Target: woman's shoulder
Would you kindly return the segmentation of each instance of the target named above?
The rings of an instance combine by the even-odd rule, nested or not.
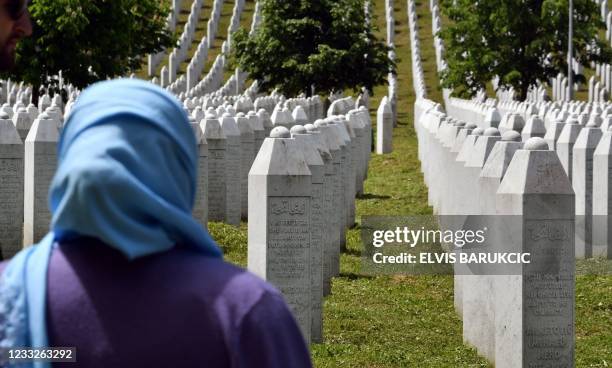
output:
[[[70,283],[70,279],[90,280],[96,284],[96,289],[116,289],[118,285],[122,285],[124,290],[136,289],[149,291],[157,295],[166,295],[173,298],[183,298],[209,305],[212,301],[216,306],[249,308],[265,295],[281,295],[274,287],[256,275],[236,265],[227,262],[222,259],[209,257],[190,250],[177,248],[161,253],[133,260],[126,259],[123,255],[107,246],[102,246],[91,242],[88,246],[63,244],[53,251],[50,264],[51,273],[59,276],[54,278],[62,284]],[[60,281],[63,277],[69,279]]]

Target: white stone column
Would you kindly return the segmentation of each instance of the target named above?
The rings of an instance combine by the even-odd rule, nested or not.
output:
[[[56,123],[44,112],[34,122],[29,132],[25,142],[24,171],[24,245],[28,246],[38,242],[48,233],[51,221],[51,214],[48,207],[48,192],[50,184],[57,168],[57,143],[59,139],[59,134]]]
[[[249,177],[248,269],[276,286],[282,293],[297,321],[307,343],[311,342],[311,271],[310,267],[311,257],[311,238],[310,229],[312,197],[312,184],[311,174],[302,152],[286,128],[278,127],[271,132],[271,137],[265,140],[253,164]]]

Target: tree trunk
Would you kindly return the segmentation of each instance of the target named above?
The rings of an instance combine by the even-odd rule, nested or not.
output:
[[[32,88],[32,92],[31,103],[35,105],[36,106],[38,106],[38,102],[40,97],[39,93],[40,85],[33,85]],[[41,111],[40,113],[42,113]]]

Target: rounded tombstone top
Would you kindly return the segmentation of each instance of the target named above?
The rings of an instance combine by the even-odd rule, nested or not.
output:
[[[328,126],[327,122],[321,119],[319,119],[314,122],[314,126],[318,128],[320,127],[324,127]]]
[[[484,132],[484,129],[480,128],[475,128],[471,133],[471,135],[482,136]]]
[[[484,130],[483,135],[486,136],[496,137],[500,136],[500,133],[498,129],[493,127],[489,127]]]
[[[247,113],[246,117],[247,116],[249,117],[253,116],[257,116],[257,113],[255,111],[251,110]]]
[[[236,114],[236,117],[246,117],[246,115],[242,112],[240,112]]]
[[[267,114],[267,111],[265,109],[261,108],[257,111],[257,114]]]
[[[502,141],[520,142],[521,140],[521,136],[518,132],[513,130],[511,130],[504,132],[504,134],[502,136]]]
[[[276,126],[278,127],[273,128],[270,133],[270,138],[291,138],[291,132],[286,127],[280,126]]]
[[[9,115],[5,112],[4,111],[0,111],[0,120],[10,120],[10,119]]]
[[[210,113],[212,112],[207,111],[205,117],[205,119],[215,119],[217,118],[216,114]]]
[[[576,118],[572,117],[570,118],[566,121],[566,124],[571,125],[579,125],[579,122]]]
[[[539,137],[532,137],[527,140],[524,145],[524,149],[527,150],[549,150],[549,148],[548,144],[543,138]]]
[[[475,129],[479,127],[476,124],[472,123],[467,123],[465,126],[466,129]]]
[[[319,132],[319,129],[313,124],[307,124],[303,127],[309,132]]]
[[[292,135],[297,134],[307,134],[308,132],[306,128],[304,126],[300,125],[293,125],[295,126],[291,127],[290,132]]]
[[[588,128],[596,128],[599,126],[593,121],[589,121],[586,125],[585,127]]]
[[[222,118],[229,118],[227,117],[231,118],[232,116],[230,113],[226,112],[222,114]]]
[[[596,125],[597,126],[601,126],[603,122],[603,120],[601,116],[597,114],[593,114],[589,116],[588,123],[592,123]]]

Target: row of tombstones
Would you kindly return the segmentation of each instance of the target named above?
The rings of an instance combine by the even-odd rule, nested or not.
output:
[[[238,29],[242,13],[245,6],[245,0],[240,0],[235,2],[227,32],[227,39],[222,43],[221,52],[215,59],[207,74],[201,78],[207,59],[208,50],[215,39],[220,19],[223,0],[215,0],[210,20],[208,21],[207,36],[200,41],[194,55],[190,60],[185,74],[177,77],[178,66],[186,59],[186,53],[179,54],[179,50],[185,50],[187,46],[176,49],[170,54],[168,65],[163,67],[161,71],[160,80],[154,78],[152,83],[159,84],[175,94],[184,92],[191,96],[201,95],[223,89],[230,94],[239,93],[248,76],[237,68],[223,86],[224,71],[226,66],[226,56],[231,52],[231,35]],[[251,34],[261,21],[260,6],[257,2],[251,23]],[[186,38],[184,45],[190,45],[196,30],[190,26],[194,23],[187,23],[184,33]],[[190,17],[199,9],[194,3]],[[192,18],[198,20],[199,15]]]
[[[331,278],[339,274],[340,256],[341,249],[346,245],[345,231],[355,223],[355,197],[363,192],[363,183],[366,177],[370,154],[372,127],[367,109],[362,107],[352,109],[345,115],[332,115],[304,125],[275,126],[264,141],[250,170],[248,180],[248,269],[280,288],[296,319],[307,342],[321,342],[323,338],[322,329],[322,313],[323,297],[331,292]]]
[[[410,33],[410,39],[412,63],[413,88],[417,98],[422,99],[427,98],[427,90],[424,75],[421,53],[420,42],[418,34],[418,17],[414,0],[408,0],[408,17]]]
[[[489,251],[531,253],[530,262],[508,272],[498,269],[499,265],[476,269],[456,264],[454,297],[456,310],[463,319],[463,340],[477,348],[478,352],[499,367],[523,367],[542,366],[571,367],[574,363],[574,283],[576,243],[575,234],[577,199],[565,169],[558,155],[543,138],[536,136],[523,140],[520,131],[493,125],[485,129],[446,114],[441,106],[420,98],[416,103],[417,119],[415,126],[418,135],[419,155],[425,180],[429,190],[428,198],[443,228],[453,221],[448,216],[460,217],[459,227],[474,216],[484,216],[488,219]],[[612,147],[612,133],[605,134],[609,147]]]
[[[0,219],[0,247],[3,259],[11,257],[25,246],[35,243],[47,232],[50,219],[47,202],[47,191],[56,167],[56,145],[66,116],[70,112],[76,96],[73,92],[68,102],[64,104],[60,95],[56,94],[53,98],[46,94],[41,96],[37,107],[30,103],[27,107],[19,97],[11,106],[12,98],[0,108],[0,202],[4,205]]]
[[[607,257],[612,259],[611,235],[608,231],[611,219],[609,208],[612,203],[612,187],[607,179],[611,163],[610,156],[612,151],[607,135],[609,129],[612,125],[612,108],[605,105],[592,105],[581,103],[563,104],[563,110],[552,108],[545,112],[531,105],[530,111],[506,112],[501,118],[497,108],[490,107],[484,120],[477,125],[484,129],[491,127],[498,128],[500,132],[513,131],[519,134],[524,142],[533,137],[542,137],[547,144],[549,149],[557,155],[575,194],[576,223],[575,246],[575,254],[577,258]],[[450,106],[449,111],[458,112]],[[525,122],[524,115],[529,116]]]
[[[205,227],[209,221],[221,221],[236,225],[249,218],[249,267],[278,287],[285,295],[308,341],[322,341],[322,297],[330,291],[331,277],[338,274],[340,249],[345,245],[345,230],[355,223],[355,196],[362,192],[368,165],[372,131],[368,110],[364,107],[353,108],[345,115],[332,115],[324,120],[312,122],[301,105],[296,105],[292,115],[287,116],[287,108],[275,108],[271,117],[263,107],[258,112],[238,113],[229,105],[209,108],[198,122],[191,113],[191,123],[197,137],[200,156],[198,186],[194,215]],[[0,195],[3,205],[0,232],[0,244],[4,257],[10,257],[27,245],[37,242],[46,234],[51,218],[47,205],[47,191],[57,166],[56,146],[64,119],[46,112],[36,117],[23,140],[13,120],[5,113],[0,113]]]

